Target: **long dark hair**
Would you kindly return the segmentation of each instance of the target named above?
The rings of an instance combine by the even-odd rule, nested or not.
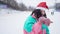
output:
[[[41,10],[40,9],[36,9],[32,12],[31,16],[32,15],[34,14],[34,15],[37,19],[42,16]],[[46,14],[42,15],[45,17],[46,17]]]
[[[46,18],[47,18],[46,12],[43,16]]]

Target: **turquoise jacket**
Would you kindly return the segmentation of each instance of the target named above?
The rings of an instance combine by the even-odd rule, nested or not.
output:
[[[26,20],[24,26],[24,30],[28,31],[26,32],[31,32],[32,31],[32,27],[36,21],[36,19],[31,16],[29,16]]]
[[[26,32],[31,32],[32,31],[32,27],[34,24],[35,22],[36,24],[36,19],[34,18],[30,15],[26,20],[24,26],[24,30],[28,31]],[[49,34],[49,30],[47,26],[44,24],[42,24],[42,29],[46,29],[47,34]]]

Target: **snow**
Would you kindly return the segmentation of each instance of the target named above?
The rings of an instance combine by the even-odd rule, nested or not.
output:
[[[15,10],[7,9],[0,9],[0,34],[23,34],[23,28],[25,19],[32,13],[28,11],[28,12],[25,11],[23,12]],[[51,19],[53,22],[54,23],[51,23],[50,27],[49,25],[50,33],[51,34],[60,34],[59,30],[60,32],[60,26],[59,28],[60,24],[60,22],[59,24],[60,20],[59,16],[60,18],[60,13],[58,12],[54,12],[54,15],[51,15],[51,12],[45,12],[47,13],[47,17]]]

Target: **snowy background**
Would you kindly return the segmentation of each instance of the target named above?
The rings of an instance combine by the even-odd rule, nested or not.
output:
[[[0,34],[23,34],[23,26],[24,26],[24,22],[26,19],[31,14],[31,11],[17,11],[17,10],[13,10],[13,9],[2,9],[0,5]],[[51,21],[53,21],[53,23],[51,23],[51,25],[49,26],[49,29],[50,29],[50,34],[60,34],[60,27],[59,27],[60,26],[60,12],[55,10],[54,8],[49,10],[49,12],[46,11],[47,17],[51,19]],[[54,6],[56,1],[55,0],[35,0],[34,2],[33,0],[26,0],[26,1],[23,0],[16,0],[19,4],[21,2],[25,3],[26,6],[30,6],[30,5],[36,7],[37,4],[42,1],[46,1],[47,2],[47,4],[49,7]],[[53,12],[54,11],[54,15],[51,15],[51,12]],[[59,2],[59,0],[57,2]],[[27,1],[27,2],[26,2]]]

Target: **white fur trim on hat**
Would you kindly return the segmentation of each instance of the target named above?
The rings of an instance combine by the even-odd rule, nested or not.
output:
[[[36,9],[37,9],[46,10],[44,11],[48,10],[48,9],[41,7],[36,7]]]

